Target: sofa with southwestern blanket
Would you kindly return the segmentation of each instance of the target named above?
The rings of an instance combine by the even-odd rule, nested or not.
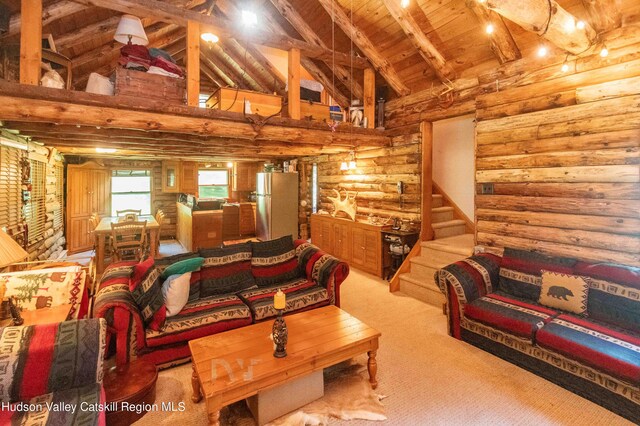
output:
[[[275,240],[244,243],[157,259],[150,272],[143,273],[145,282],[140,286],[135,284],[140,270],[153,263],[153,259],[137,264],[133,262],[122,262],[110,265],[103,274],[94,303],[94,315],[105,318],[111,331],[108,346],[115,354],[117,364],[123,364],[134,358],[142,358],[162,368],[187,361],[190,355],[187,341],[273,318],[278,314],[273,307],[273,297],[279,288],[286,294],[285,315],[332,304],[340,306],[340,285],[349,273],[348,265],[305,241],[293,239],[289,236]],[[200,269],[191,273],[188,302],[176,315],[167,317],[161,300],[139,295],[139,288],[151,288],[159,284],[156,278],[171,262],[202,256],[205,260]]]
[[[569,258],[552,257],[533,252],[506,248],[502,257],[486,253],[476,255],[443,268],[435,273],[435,279],[447,300],[449,334],[531,371],[636,423],[640,423],[640,268],[609,263],[590,263]]]
[[[85,319],[30,326],[11,326],[0,328],[0,344],[2,351],[0,366],[0,425],[40,426],[53,425],[105,425],[105,412],[98,409],[105,404],[105,396],[102,385],[106,329],[106,322],[102,319]]]

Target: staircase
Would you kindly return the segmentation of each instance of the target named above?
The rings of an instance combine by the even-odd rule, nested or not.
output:
[[[445,300],[444,296],[440,291],[435,282],[433,276],[437,270],[452,263],[463,259],[473,254],[474,240],[473,234],[465,234],[465,221],[454,217],[454,208],[449,206],[443,206],[443,195],[433,194],[432,225],[435,236],[434,240],[421,243],[421,250],[420,255],[410,259],[410,272],[399,275],[400,291],[414,298],[435,306],[441,307]]]

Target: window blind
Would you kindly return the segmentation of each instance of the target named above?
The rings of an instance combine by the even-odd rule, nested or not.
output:
[[[24,214],[28,227],[29,244],[35,243],[43,236],[46,217],[45,206],[45,172],[46,164],[38,161],[30,160],[31,170],[31,198],[24,208]]]
[[[21,161],[25,152],[18,149],[5,146],[0,146],[0,227],[14,228],[22,222],[22,188]]]
[[[58,201],[60,208],[54,211],[54,229],[58,229],[63,225],[64,199],[64,165],[60,163],[56,164],[54,172],[56,180],[56,200]]]

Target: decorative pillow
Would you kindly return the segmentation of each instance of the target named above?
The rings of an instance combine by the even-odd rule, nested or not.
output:
[[[500,268],[499,289],[511,295],[532,301],[536,301],[540,298],[541,278],[541,271],[543,270],[567,274],[572,274],[576,260],[557,256],[547,256],[536,252],[524,250],[505,248]]]
[[[583,277],[547,271],[542,271],[542,283],[539,303],[546,306],[559,309],[581,315],[586,314],[587,306],[587,299],[589,287],[587,282]]]
[[[167,267],[162,273],[162,278],[165,279],[172,275],[180,275],[200,269],[205,259],[201,257],[196,257],[179,261]]]
[[[252,253],[251,266],[251,270],[256,282],[259,287],[267,287],[291,281],[301,276],[301,272],[299,269],[294,243],[291,235],[272,240],[257,242],[251,242]]]
[[[166,309],[162,292],[162,282],[160,269],[155,267],[153,258],[150,258],[134,266],[132,275],[129,281],[129,288],[132,295],[141,312],[144,323],[148,327],[153,330],[159,331],[164,323],[166,316]]]
[[[187,273],[179,275],[178,274],[169,276],[164,282],[162,286],[162,291],[166,309],[166,317],[170,317],[179,313],[187,303],[189,298],[190,281],[192,272],[187,272]]]
[[[588,277],[589,288],[588,301],[588,316],[593,319],[599,320],[631,330],[640,331],[640,268],[610,263],[597,263],[577,262],[574,273]]]
[[[155,259],[155,263],[156,267],[157,267],[163,271],[169,266],[175,263],[183,260],[195,258],[200,257],[197,252],[190,252],[186,253],[182,253],[169,256],[165,257],[157,258]]]
[[[216,295],[231,294],[239,292],[255,286],[255,282],[251,270],[251,261],[252,255],[250,243],[242,243],[219,248],[205,249],[200,249],[200,254],[204,259],[204,263],[200,273],[200,298]]]

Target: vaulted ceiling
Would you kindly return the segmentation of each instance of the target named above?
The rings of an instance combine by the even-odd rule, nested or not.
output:
[[[324,52],[312,58],[303,55],[302,65],[311,76],[322,83],[337,103],[346,106],[353,99],[363,99],[363,63],[376,69],[377,93],[388,100],[441,86],[457,79],[474,78],[508,62],[534,55],[542,39],[537,33],[546,32],[544,28],[527,28],[515,19],[509,20],[489,9],[499,9],[500,4],[515,2],[525,8],[556,3],[578,19],[590,23],[596,36],[618,26],[640,23],[640,2],[636,0],[494,0],[409,0],[408,7],[402,8],[398,0],[163,0],[163,4],[208,16],[225,26],[237,28],[242,9],[253,10],[258,16],[258,30],[265,33],[283,35]],[[116,67],[122,45],[112,38],[126,4],[154,4],[154,0],[116,0],[112,2],[101,0],[43,0],[43,34],[52,34],[58,51],[72,60],[73,87],[83,91],[91,72],[109,76]],[[224,37],[216,44],[201,43],[200,67],[202,93],[211,93],[218,87],[230,86],[268,93],[284,94],[287,77],[269,58],[269,53],[247,34],[236,31],[237,38]],[[157,18],[140,14],[151,46],[165,49],[184,66],[186,27],[169,19],[164,22]],[[18,44],[20,37],[20,0],[1,0],[11,11],[10,31],[0,37],[0,44]],[[550,50],[565,54],[564,50],[546,42]],[[494,28],[492,36],[485,33],[488,23]],[[325,53],[335,51],[335,55]]]
[[[489,14],[476,0],[410,0],[407,9],[400,8],[400,0],[167,0],[163,2],[233,22],[239,22],[241,9],[249,9],[258,13],[260,30],[279,33],[340,52],[370,58],[378,67],[377,87],[387,87],[387,99],[426,89],[443,80],[476,75],[501,63],[531,53],[541,40],[537,35],[493,13]],[[91,1],[54,0],[44,2],[44,33],[52,33],[58,51],[72,60],[74,88],[82,90],[91,71],[108,76],[116,66],[121,45],[112,39],[121,13],[92,5]],[[201,82],[204,93],[220,86],[234,86],[259,91],[284,93],[286,78],[255,44],[223,37],[219,43],[212,45],[202,42],[201,67]],[[305,59],[302,64],[312,76],[323,83],[340,103],[362,96],[362,70],[344,65],[336,65],[330,60]],[[180,61],[185,57],[185,27],[142,16],[150,46],[166,49]],[[12,12],[10,32],[1,37],[2,43],[19,42],[20,0],[3,0]],[[591,0],[558,0],[560,5],[579,19],[591,22]],[[639,6],[636,0],[607,1],[630,19],[637,19]],[[495,38],[485,34],[485,24],[493,21],[511,45],[504,56],[505,47],[496,47]]]

